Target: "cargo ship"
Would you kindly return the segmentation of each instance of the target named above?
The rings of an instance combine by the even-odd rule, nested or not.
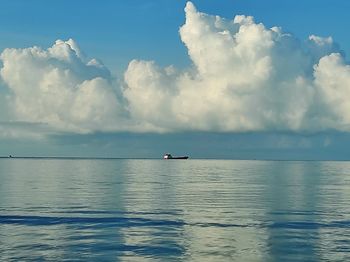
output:
[[[164,159],[187,159],[190,157],[186,156],[172,156],[172,155],[168,153],[164,155],[163,158]]]

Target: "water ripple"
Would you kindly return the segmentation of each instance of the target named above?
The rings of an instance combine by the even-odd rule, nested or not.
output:
[[[114,226],[125,227],[138,227],[161,226],[183,226],[185,223],[181,221],[163,220],[150,219],[142,218],[110,217],[65,217],[43,216],[39,216],[7,215],[0,215],[0,224],[12,224],[32,226],[44,226],[64,224],[102,224],[106,225],[111,224]]]

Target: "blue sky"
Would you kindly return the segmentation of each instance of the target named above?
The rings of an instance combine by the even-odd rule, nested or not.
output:
[[[2,0],[0,14],[0,49],[11,47],[27,47],[35,45],[46,47],[50,46],[57,39],[65,39],[72,38],[77,41],[88,56],[99,58],[111,68],[122,72],[132,58],[154,60],[163,65],[173,64],[184,67],[190,63],[186,49],[183,45],[177,31],[184,21],[184,12],[185,0],[131,0],[125,1],[65,0],[59,1],[27,0]],[[238,14],[253,15],[258,22],[262,22],[267,26],[280,26],[286,31],[291,32],[301,39],[305,39],[311,34],[323,36],[332,36],[336,42],[341,43],[344,50],[350,53],[350,35],[344,30],[348,24],[348,10],[350,10],[350,2],[345,0],[318,0],[298,1],[286,0],[282,1],[274,0],[261,1],[257,0],[199,0],[194,2],[198,9],[206,13],[218,15],[228,18],[232,18]]]
[[[0,79],[0,155],[13,155],[123,157],[157,157],[168,151],[200,158],[315,159],[347,159],[350,142],[350,118],[347,99],[350,74],[347,68],[350,49],[350,36],[347,32],[350,2],[345,0],[269,1],[249,0],[193,0],[194,7],[187,5],[185,13],[186,1],[174,0],[82,1],[2,0],[0,11],[0,48],[2,69]],[[246,18],[235,19],[236,29],[232,25],[235,15],[254,16],[255,23]],[[221,36],[227,33],[232,36],[229,43]],[[213,23],[216,14],[223,26]],[[280,26],[283,31],[269,30],[273,26]],[[240,38],[243,44],[238,44],[232,40]],[[244,35],[238,30],[250,28]],[[101,62],[88,61],[95,58]],[[228,26],[225,21],[232,21]]]

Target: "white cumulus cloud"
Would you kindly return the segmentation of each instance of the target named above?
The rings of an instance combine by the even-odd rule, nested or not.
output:
[[[253,17],[238,15],[231,20],[199,12],[192,3],[188,2],[185,7],[186,19],[184,24],[180,29],[180,37],[187,49],[192,63],[191,68],[178,70],[172,66],[162,68],[153,61],[132,60],[125,72],[120,86],[106,67],[96,60],[88,61],[73,40],[63,41],[59,40],[51,47],[45,50],[38,47],[19,49],[5,49],[1,55],[2,66],[0,70],[2,81],[9,91],[6,96],[8,114],[16,121],[43,123],[62,131],[84,132],[125,130],[134,131],[184,131],[188,130],[233,132],[252,131],[318,131],[330,129],[350,131],[350,103],[347,98],[350,93],[350,66],[346,64],[344,55],[331,37],[321,37],[313,35],[303,42],[278,27],[268,28],[261,23],[255,22]],[[5,99],[0,91],[1,101]]]
[[[330,63],[326,65],[324,60],[334,56],[341,60],[340,50],[330,37],[324,38],[312,35],[307,41],[302,42],[290,34],[284,33],[280,27],[266,28],[263,24],[254,22],[253,17],[240,15],[231,20],[198,12],[192,3],[188,2],[185,8],[186,16],[185,24],[180,28],[180,37],[188,49],[188,53],[194,66],[186,72],[169,76],[166,70],[158,68],[154,63],[141,61],[131,63],[127,71],[125,80],[130,89],[128,95],[132,115],[142,118],[146,122],[160,127],[215,131],[241,131],[298,130],[348,129],[347,105],[346,100],[336,105],[329,98],[335,94],[328,95],[325,91],[336,94],[345,99],[348,80],[350,76],[344,63]],[[135,108],[138,104],[138,97],[142,91],[147,92],[148,104],[153,99],[157,102],[150,107],[143,106],[141,114]],[[326,66],[335,84],[330,85],[319,71]],[[166,119],[171,119],[172,123],[166,125]],[[338,75],[342,76],[339,80]]]
[[[118,120],[123,114],[123,108],[117,96],[118,92],[115,87],[109,70],[95,60],[86,61],[76,43],[71,39],[66,42],[59,40],[51,47],[46,50],[36,47],[21,49],[5,49],[0,56],[3,64],[0,73],[3,80],[9,89],[7,97],[7,102],[17,121],[44,123],[63,131],[87,132],[97,130],[115,130],[119,128]]]

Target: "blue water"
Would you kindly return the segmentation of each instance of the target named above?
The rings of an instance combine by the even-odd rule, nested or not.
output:
[[[23,159],[0,159],[0,261],[350,261],[350,162],[318,162],[199,160],[171,161],[157,160]]]

